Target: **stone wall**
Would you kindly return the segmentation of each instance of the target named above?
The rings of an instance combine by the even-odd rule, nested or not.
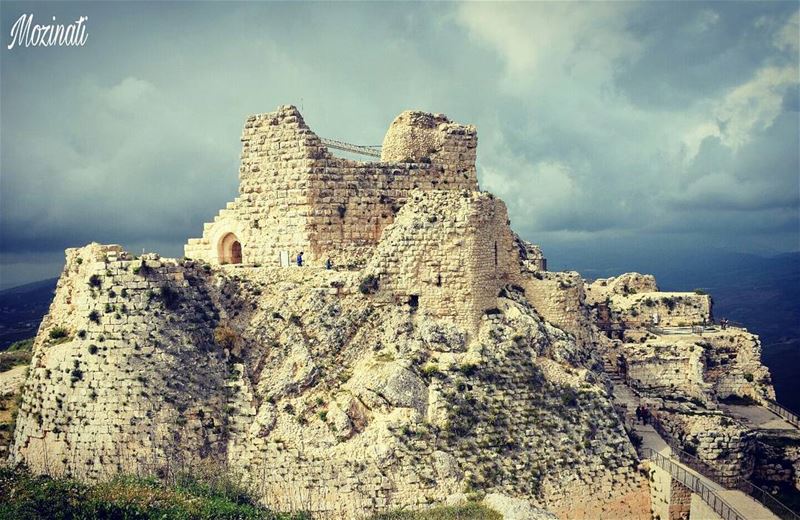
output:
[[[702,344],[706,354],[706,365],[704,380],[711,384],[717,398],[724,399],[730,396],[748,397],[760,402],[766,399],[775,399],[769,369],[761,363],[761,345],[758,336],[741,329],[731,328],[704,334]]]
[[[540,246],[536,245],[524,240],[515,233],[515,240],[520,253],[520,258],[523,270],[533,273],[543,271],[547,271],[547,261]]]
[[[671,482],[670,501],[668,512],[668,516],[669,520],[688,520],[690,512],[691,502],[691,490],[678,481],[673,479]]]
[[[710,322],[712,318],[711,299],[709,295],[700,295],[693,293],[669,292],[645,292],[626,295],[611,294],[604,302],[595,303],[595,307],[605,305],[610,310],[611,322],[619,324],[626,329],[632,329],[643,328],[657,323],[658,327],[688,327]]]
[[[679,394],[685,397],[695,398],[704,400],[708,398],[709,385],[704,380],[705,357],[704,350],[693,342],[675,336],[662,338],[652,338],[641,344],[623,344],[622,353],[627,369],[627,375],[633,382],[636,388],[668,394]]]
[[[423,313],[442,318],[448,318],[474,333],[481,317],[485,312],[496,308],[497,295],[504,286],[521,283],[519,253],[508,225],[507,211],[504,203],[490,194],[465,190],[461,191],[415,191],[392,225],[388,227],[365,272],[367,276],[375,277],[381,291],[404,303],[411,302]]]
[[[306,124],[295,107],[283,106],[276,112],[251,116],[246,122],[242,138],[243,147],[240,171],[240,195],[210,223],[205,225],[202,239],[190,239],[185,248],[186,257],[220,263],[219,245],[225,234],[234,233],[241,243],[244,264],[279,265],[280,252],[285,252],[293,263],[296,253],[303,251],[307,262],[320,265],[330,257],[335,264],[346,265],[363,263],[380,238],[383,229],[390,224],[412,190],[478,190],[474,163],[477,140],[475,128],[452,123],[444,117],[415,112],[401,114],[385,136],[388,147],[382,162],[359,162],[333,156]],[[427,151],[424,155],[410,151],[421,146]]]
[[[625,296],[643,292],[659,292],[654,275],[650,275],[631,272],[614,277],[597,279],[587,285],[586,289],[587,295],[587,300],[590,304],[605,301],[607,297],[614,295],[621,295]]]
[[[656,415],[672,436],[680,442],[684,450],[702,461],[719,474],[732,479],[741,478],[750,479],[755,466],[755,436],[752,431],[718,411],[706,410],[684,404],[680,409],[659,410]]]
[[[162,262],[151,256],[133,261],[118,247],[93,244],[84,248],[67,250],[67,260],[49,313],[43,321],[34,345],[33,358],[20,407],[12,455],[15,462],[24,462],[35,471],[97,480],[120,472],[131,474],[156,474],[183,466],[196,466],[220,457],[225,442],[224,383],[228,373],[225,361],[211,339],[215,318],[213,309],[198,281],[203,273],[177,265],[174,261]],[[67,336],[51,340],[50,332],[60,327]]]
[[[757,432],[755,445],[756,455],[756,462],[753,474],[753,480],[761,486],[770,490],[775,489],[784,491],[789,490],[800,491],[800,433],[796,430],[764,430]]]
[[[723,520],[698,494],[691,494],[689,520]]]
[[[709,295],[686,292],[659,292],[654,276],[635,273],[627,273],[616,277],[596,280],[586,286],[586,304],[595,309],[595,318],[604,325],[626,329],[639,329],[656,323],[662,327],[685,327],[712,322],[712,301]]]
[[[670,474],[656,464],[648,461],[647,465],[649,478],[650,482],[649,486],[652,512],[653,518],[665,519],[669,519],[669,507],[671,502],[672,478]]]
[[[639,388],[655,391],[677,392],[684,396],[713,401],[734,396],[753,399],[762,402],[766,399],[774,399],[774,390],[771,385],[769,369],[760,363],[760,343],[757,337],[740,329],[708,331],[702,335],[678,334],[658,336],[651,334],[644,334],[638,342],[625,343],[619,351],[627,366],[627,374]]]
[[[575,336],[577,342],[583,345],[592,345],[595,340],[595,336],[588,311],[585,305],[584,282],[577,272],[556,272],[534,271],[524,277],[522,283],[526,296],[537,311],[548,321]]]

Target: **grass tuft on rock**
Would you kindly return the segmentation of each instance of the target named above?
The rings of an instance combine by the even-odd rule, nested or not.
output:
[[[495,511],[477,503],[467,503],[467,504],[456,506],[441,506],[419,511],[393,511],[379,514],[371,517],[371,520],[502,520],[502,515]]]

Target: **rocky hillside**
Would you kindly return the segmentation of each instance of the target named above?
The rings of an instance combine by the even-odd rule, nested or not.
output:
[[[198,465],[214,465],[237,475],[268,504],[279,509],[354,516],[397,506],[424,507],[475,492],[496,492],[526,499],[545,508],[591,518],[606,510],[629,517],[649,517],[646,483],[637,470],[637,456],[613,408],[601,375],[590,369],[598,360],[568,334],[542,319],[517,285],[501,290],[481,319],[474,337],[450,321],[429,316],[412,300],[399,301],[361,272],[305,268],[215,267],[193,262],[130,257],[117,247],[93,245],[69,251],[51,310],[40,329],[19,415],[12,457],[40,472],[96,480],[118,473],[163,474]],[[55,342],[49,334],[56,327],[68,335]]]

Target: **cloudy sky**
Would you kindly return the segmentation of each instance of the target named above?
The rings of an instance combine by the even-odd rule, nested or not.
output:
[[[508,202],[513,227],[529,240],[542,244],[555,266],[615,253],[719,250],[767,255],[800,250],[799,69],[798,2],[439,4],[403,3],[201,3],[27,4],[1,3],[3,44],[0,54],[0,286],[5,287],[56,275],[61,269],[64,248],[99,240],[180,257],[185,238],[199,236],[203,223],[236,194],[240,131],[246,115],[274,110],[278,104],[296,104],[318,135],[364,144],[379,144],[394,115],[411,108],[440,112],[479,128],[479,182]],[[22,13],[32,13],[38,23],[67,22],[87,15],[88,42],[81,48],[7,48],[11,26]]]

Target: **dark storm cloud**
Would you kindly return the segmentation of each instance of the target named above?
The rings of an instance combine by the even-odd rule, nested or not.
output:
[[[440,112],[479,127],[479,176],[482,186],[506,199],[514,227],[531,240],[547,243],[579,241],[589,236],[638,240],[661,233],[667,242],[684,243],[688,234],[721,247],[797,249],[798,178],[797,173],[797,7],[794,3],[426,4],[153,3],[1,4],[3,37],[20,14],[31,12],[43,21],[52,15],[65,22],[88,14],[89,39],[85,48],[2,50],[0,193],[0,285],[40,276],[44,268],[26,270],[25,265],[59,265],[64,248],[96,240],[179,255],[185,238],[199,235],[203,223],[236,194],[240,128],[247,114],[269,111],[286,102],[300,105],[307,121],[319,135],[377,145],[394,116],[409,107]]]
[[[767,4],[741,3],[732,8],[715,3],[694,2],[679,7],[669,2],[657,2],[632,14],[626,26],[633,36],[646,44],[646,52],[636,58],[626,67],[618,71],[618,86],[638,104],[679,110],[701,97],[724,95],[725,91],[748,80],[753,70],[768,61],[796,60],[794,56],[776,53],[773,36],[798,8],[791,2],[775,2]]]

